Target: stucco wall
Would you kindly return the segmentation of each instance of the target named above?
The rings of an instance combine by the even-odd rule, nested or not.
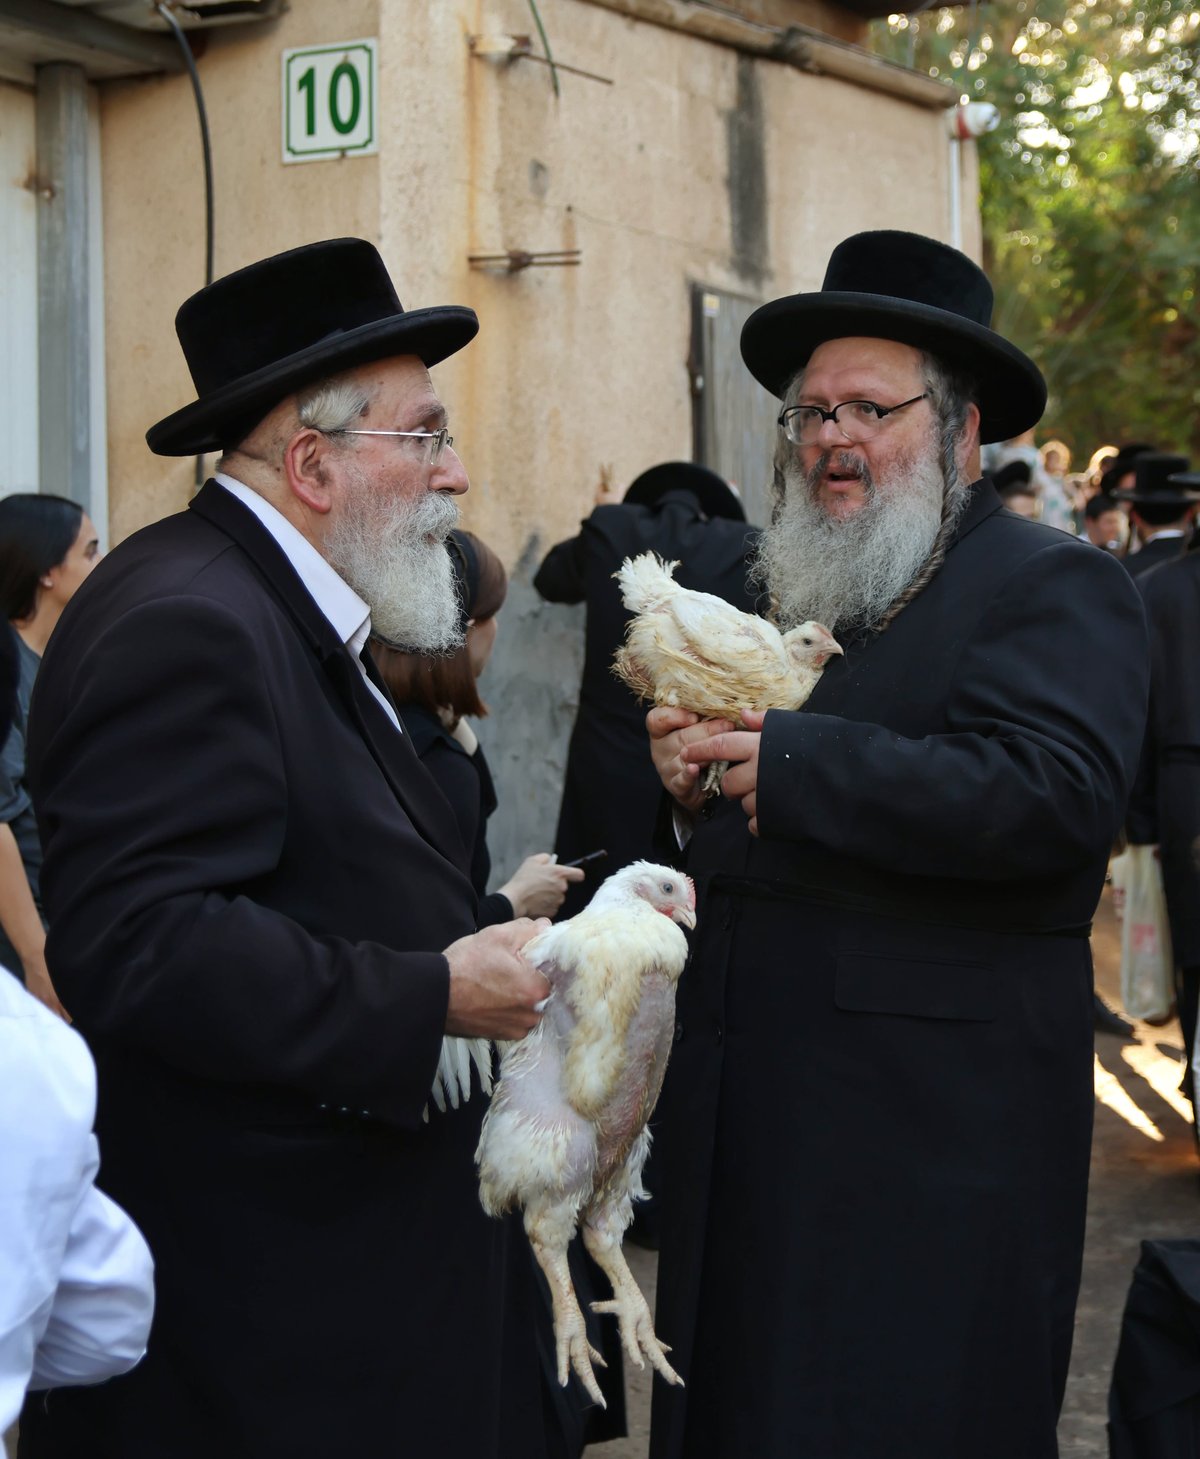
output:
[[[492,838],[498,864],[549,843],[578,668],[579,617],[536,604],[528,579],[546,547],[572,532],[589,509],[602,465],[621,483],[655,461],[691,455],[689,286],[697,282],[763,297],[818,286],[832,245],[860,228],[894,225],[948,238],[945,114],[640,22],[582,0],[559,0],[546,14],[556,58],[612,79],[612,86],[563,73],[556,100],[547,68],[526,59],[503,65],[471,56],[467,35],[529,32],[526,0],[442,0],[430,7],[399,0],[293,0],[291,14],[265,34],[231,30],[213,39],[200,64],[214,128],[218,274],[307,239],[357,232],[380,243],[405,304],[470,303],[483,321],[478,341],[435,372],[472,485],[464,516],[501,554],[515,575],[495,660],[483,689],[497,711],[481,732],[495,763],[503,801]],[[192,464],[155,461],[141,439],[147,425],[192,396],[170,323],[176,305],[201,282],[201,175],[195,119],[185,78],[105,87],[104,132],[112,539],[186,502]],[[374,35],[380,38],[381,151],[378,158],[284,166],[279,158],[279,52],[285,47]],[[469,267],[470,252],[580,249],[581,265],[490,273]]]
[[[204,185],[199,128],[189,80],[183,75],[104,84],[101,93],[111,539],[115,544],[137,527],[184,507],[193,489],[193,462],[152,457],[143,441],[147,426],[195,397],[172,321],[178,305],[204,283]],[[320,237],[379,234],[378,157],[285,166],[281,161],[280,51],[288,47],[375,35],[378,27],[378,0],[339,0],[337,6],[301,0],[280,23],[252,31],[239,27],[205,32],[199,66],[211,131],[215,188],[215,274],[222,275],[268,254]]]

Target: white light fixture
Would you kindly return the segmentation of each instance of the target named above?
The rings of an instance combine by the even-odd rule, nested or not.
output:
[[[969,102],[960,105],[947,114],[951,136],[957,140],[973,140],[993,130],[998,126],[1000,119],[999,109],[993,104],[985,102]]]

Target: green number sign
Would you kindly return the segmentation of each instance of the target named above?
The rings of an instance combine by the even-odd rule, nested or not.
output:
[[[369,39],[329,46],[290,49],[283,53],[283,159],[286,163],[377,153],[377,41]]]

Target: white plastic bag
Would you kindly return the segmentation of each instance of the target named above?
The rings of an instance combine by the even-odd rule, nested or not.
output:
[[[1122,920],[1120,984],[1122,1006],[1130,1018],[1161,1022],[1170,1015],[1174,999],[1173,955],[1159,860],[1154,845],[1130,845],[1111,865],[1115,909]]]

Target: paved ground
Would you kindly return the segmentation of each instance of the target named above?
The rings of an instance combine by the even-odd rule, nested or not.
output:
[[[1096,1039],[1097,1098],[1086,1248],[1071,1375],[1059,1432],[1061,1459],[1105,1459],[1107,1448],[1105,1429],[1107,1392],[1125,1298],[1141,1239],[1152,1237],[1200,1236],[1200,1173],[1187,1106],[1176,1092],[1183,1058],[1178,1028],[1173,1022],[1161,1029],[1139,1024],[1135,1043],[1099,1033]],[[626,1439],[592,1447],[587,1453],[597,1459],[646,1459],[649,1428],[649,1379],[635,1373],[629,1381],[630,1435]],[[1120,932],[1105,897],[1093,940],[1098,986],[1112,1004],[1116,1004]],[[653,1308],[655,1258],[629,1246],[630,1263]]]

